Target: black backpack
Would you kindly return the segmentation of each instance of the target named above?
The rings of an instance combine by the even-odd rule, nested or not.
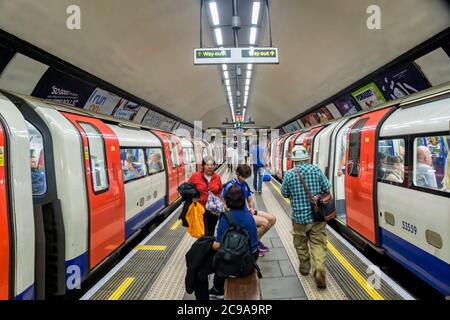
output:
[[[252,253],[251,252],[250,240],[248,232],[243,228],[235,223],[230,211],[222,214],[224,214],[229,224],[229,226],[223,235],[220,244],[220,248],[216,253],[213,260],[213,268],[218,275],[222,277],[234,277],[247,276],[256,268],[259,277],[261,278],[260,270],[256,264]]]

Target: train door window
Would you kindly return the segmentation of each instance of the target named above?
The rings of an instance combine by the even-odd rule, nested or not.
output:
[[[169,138],[168,140],[170,151],[172,166],[172,168],[176,168],[178,163],[177,160],[176,153],[174,149],[174,144]]]
[[[30,164],[31,170],[32,188],[32,192],[33,196],[38,195],[43,195],[46,191],[45,157],[44,154],[44,146],[42,134],[30,123],[27,120],[26,123],[29,135],[30,145]]]
[[[190,163],[195,163],[196,161],[195,162],[194,149],[192,148],[190,148],[188,149],[189,153]]]
[[[203,147],[202,152],[203,159],[208,156],[207,148],[205,147]]]
[[[353,177],[358,177],[360,172],[360,161],[361,131],[365,124],[369,120],[366,118],[358,121],[350,131],[349,144],[348,160],[347,167],[349,170],[349,175]]]
[[[89,156],[91,167],[91,175],[94,193],[105,191],[109,188],[109,184],[107,170],[105,150],[103,137],[99,131],[92,125],[87,123],[79,123],[85,132],[87,137],[89,146],[88,148],[89,152]]]
[[[125,183],[131,181],[139,179],[145,177],[147,174],[147,168],[144,154],[144,150],[140,148],[121,148],[121,157],[123,177]]]
[[[147,148],[146,150],[147,162],[148,171],[150,175],[152,175],[160,172],[164,172],[164,165],[162,159],[162,150],[159,148]]]
[[[387,139],[385,140],[380,140],[378,146],[378,154],[377,177],[382,180],[392,182],[399,183],[403,183],[404,179],[405,155],[405,139]]]
[[[442,191],[450,193],[450,162],[449,157],[450,135],[437,136],[429,136],[419,137],[414,139],[414,151],[413,182],[415,186]]]

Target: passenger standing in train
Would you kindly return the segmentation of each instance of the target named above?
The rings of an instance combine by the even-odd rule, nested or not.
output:
[[[245,198],[247,203],[247,208],[252,214],[254,219],[257,226],[257,232],[259,241],[266,232],[272,228],[276,222],[276,218],[271,214],[266,212],[260,211],[255,209],[255,202],[251,194],[252,193],[248,185],[245,180],[249,178],[252,174],[251,167],[246,164],[240,164],[237,168],[236,173],[236,177],[230,181],[226,183],[223,189],[223,193],[222,198],[224,198],[224,195],[227,191],[232,185],[236,186],[242,189]],[[264,252],[269,251],[269,248],[260,241],[258,243],[259,256],[264,256]]]
[[[197,202],[201,203],[206,209],[206,204],[209,195],[209,191],[215,195],[219,197],[222,190],[222,183],[220,175],[214,172],[215,166],[215,160],[211,157],[208,156],[203,159],[202,164],[202,172],[197,172],[193,173],[188,182],[194,185],[201,195]],[[216,225],[218,220],[218,216],[209,211],[205,209],[204,217],[205,229],[205,236],[214,236]]]
[[[432,156],[431,152],[428,147],[424,146],[418,146],[417,149],[417,155],[416,178],[416,185],[421,187],[432,188],[437,189],[437,183],[434,169],[432,165]]]
[[[387,160],[387,170],[385,179],[389,181],[398,183],[402,183],[404,179],[404,167],[403,158],[400,156],[389,156]]]
[[[43,190],[44,184],[44,180],[43,175],[41,170],[39,170],[38,161],[35,156],[31,156],[30,158],[31,166],[32,190],[33,195],[40,194],[45,190]]]
[[[303,177],[312,195],[329,191],[330,187],[330,183],[320,169],[315,165],[308,163],[310,157],[306,149],[302,146],[295,146],[292,152],[292,159],[294,163],[294,168],[286,172],[283,181],[281,191],[283,196],[290,199],[292,208],[293,234],[293,240],[299,259],[299,270],[302,276],[307,276],[310,272],[312,267],[314,267],[313,274],[318,288],[326,288],[326,273],[327,243],[325,230],[326,222],[318,222],[314,221],[310,202],[307,194],[300,179],[300,175]],[[311,266],[311,259],[313,263]]]

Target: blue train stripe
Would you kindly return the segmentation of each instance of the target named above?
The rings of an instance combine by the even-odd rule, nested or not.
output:
[[[15,300],[34,300],[35,298],[35,287],[33,283],[32,285],[22,292],[15,297]]]
[[[133,217],[126,221],[125,230],[125,237],[128,238],[141,228],[155,217],[155,214],[162,210],[165,206],[165,197],[158,200],[153,204],[146,208],[142,211]]]
[[[380,227],[381,233],[381,242],[382,246],[385,250],[386,254],[420,277],[421,278],[446,296],[450,296],[450,265],[444,261],[432,255],[388,231]]]

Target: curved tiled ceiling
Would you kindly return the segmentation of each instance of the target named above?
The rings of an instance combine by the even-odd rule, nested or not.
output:
[[[76,0],[82,11],[82,30],[70,30],[66,28],[66,8],[75,2],[71,0],[0,0],[0,28],[17,36],[103,79],[188,121],[203,120],[205,126],[218,126],[231,114],[221,82],[221,72],[217,66],[193,66],[192,49],[199,46],[199,1],[189,0]],[[270,0],[271,16],[274,45],[280,49],[280,65],[257,65],[253,73],[247,114],[259,125],[277,125],[327,98],[441,31],[450,26],[449,8],[444,0],[313,0]],[[366,26],[366,9],[372,3],[381,7],[382,30],[368,30]],[[208,28],[208,20],[204,18],[204,47],[213,46]],[[260,45],[268,45],[268,29],[263,26],[259,41]]]

